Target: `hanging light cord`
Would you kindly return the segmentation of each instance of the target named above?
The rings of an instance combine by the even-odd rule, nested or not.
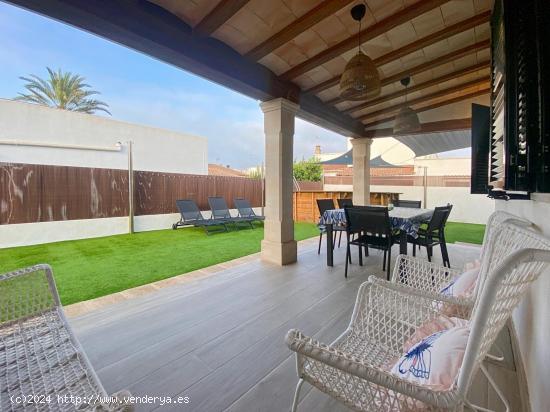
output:
[[[359,22],[359,52],[361,52],[361,26],[362,18]],[[366,0],[363,0],[363,2],[365,6],[365,17],[368,11],[369,13],[370,11],[370,10]]]
[[[358,40],[358,54],[361,53],[361,23],[362,19],[360,19],[359,22]]]

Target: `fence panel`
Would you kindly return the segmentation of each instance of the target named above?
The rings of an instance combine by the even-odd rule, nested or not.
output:
[[[128,193],[127,172],[123,170],[20,164],[2,163],[0,167],[0,224],[22,223],[124,216],[128,215]]]
[[[0,163],[0,224],[29,223],[37,222],[114,217],[128,216],[128,174],[127,170],[24,164]],[[209,209],[207,200],[208,196],[223,196],[232,209],[234,197],[243,197],[249,199],[254,207],[263,206],[262,180],[236,177],[175,174],[140,171],[134,171],[134,202],[136,215],[164,214],[176,212],[175,200],[185,198],[195,199],[202,210]]]
[[[177,212],[175,201],[179,199],[190,199],[195,200],[201,210],[208,210],[208,196],[221,196],[225,198],[230,208],[234,208],[233,199],[237,197],[243,197],[249,200],[254,207],[262,206],[262,183],[260,179],[253,179],[241,177],[175,174],[139,171],[135,173],[135,183],[136,191],[135,195],[136,215],[164,214]]]

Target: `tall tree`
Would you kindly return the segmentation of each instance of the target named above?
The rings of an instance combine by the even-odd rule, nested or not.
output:
[[[87,113],[91,114],[97,111],[102,111],[110,115],[108,108],[108,104],[92,97],[101,93],[90,89],[90,85],[85,83],[84,77],[70,72],[62,72],[61,69],[54,71],[48,67],[49,78],[44,79],[32,74],[28,77],[21,77],[19,78],[27,83],[24,85],[25,93],[21,93],[14,99],[67,110]]]

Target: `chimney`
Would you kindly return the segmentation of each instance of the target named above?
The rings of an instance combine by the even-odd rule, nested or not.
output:
[[[314,155],[320,155],[321,153],[321,147],[320,145],[316,145],[314,151]]]

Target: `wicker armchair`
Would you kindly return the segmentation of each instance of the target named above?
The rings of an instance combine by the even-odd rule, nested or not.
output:
[[[90,411],[133,411],[133,406],[127,402],[130,395],[126,390],[108,397],[99,380],[67,321],[63,312],[50,267],[46,264],[32,267],[0,275],[0,411],[33,410],[72,411],[76,409]]]
[[[493,243],[496,236],[504,223],[510,223],[526,228],[531,226],[531,222],[527,221],[509,213],[502,211],[496,211],[489,217],[480,254],[481,267],[480,274],[480,281],[473,297],[469,299],[458,299],[445,295],[440,295],[440,291],[453,277],[457,276],[464,271],[460,269],[453,269],[434,263],[429,262],[423,259],[400,254],[397,258],[392,276],[391,281],[395,283],[402,283],[411,288],[420,290],[449,303],[462,306],[465,308],[473,308],[475,297],[480,290],[483,283],[488,273],[489,265],[493,265],[496,263],[491,260],[491,252]],[[465,309],[464,316],[469,317],[470,311]]]
[[[465,405],[475,408],[466,398],[474,375],[480,369],[487,373],[482,363],[500,331],[532,282],[550,265],[550,241],[530,230],[511,223],[504,223],[493,239],[498,246],[491,248],[489,269],[484,286],[480,292],[472,309],[469,337],[459,374],[452,387],[446,391],[436,391],[400,378],[388,372],[391,366],[402,353],[404,344],[419,326],[437,317],[444,316],[439,309],[446,301],[441,300],[438,294],[411,288],[402,284],[388,282],[372,277],[360,287],[351,321],[345,332],[330,345],[323,344],[295,330],[288,331],[286,342],[290,349],[296,352],[299,379],[292,410],[297,407],[301,385],[305,381],[342,402],[354,410],[363,411],[385,411],[438,410],[461,411]]]

